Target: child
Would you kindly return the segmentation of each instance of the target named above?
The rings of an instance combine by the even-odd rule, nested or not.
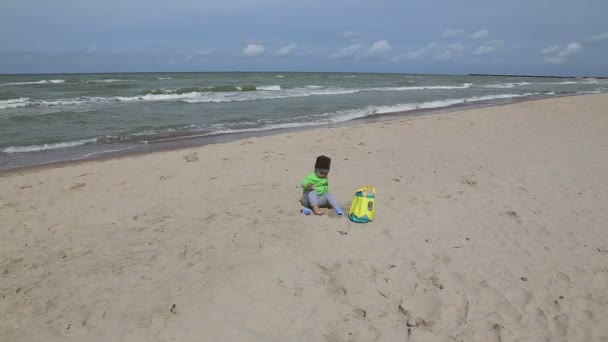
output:
[[[330,168],[331,159],[324,155],[317,157],[315,165],[315,171],[307,176],[301,183],[303,190],[303,194],[301,200],[302,205],[306,208],[302,209],[303,214],[309,215],[312,212],[317,215],[322,215],[324,211],[321,211],[320,207],[330,205],[340,217],[344,214],[338,202],[329,190],[328,179],[327,179]]]

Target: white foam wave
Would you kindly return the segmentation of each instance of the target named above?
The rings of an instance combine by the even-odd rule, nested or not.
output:
[[[26,107],[29,105],[30,99],[28,98],[19,98],[17,99],[0,100],[0,109],[10,109],[17,108]]]
[[[512,83],[490,84],[486,85],[482,85],[479,87],[490,88],[509,89],[519,85],[521,86],[526,85],[532,84],[528,82],[514,82]]]
[[[151,94],[139,95],[128,97],[123,97],[119,96],[106,99],[109,101],[129,102],[148,101],[168,101],[183,100],[194,99],[200,96],[203,93],[195,92],[189,92],[191,93],[175,94]]]
[[[172,80],[172,78],[170,77],[157,77],[158,80]]]
[[[340,95],[356,93],[362,90],[358,89],[349,89],[334,87],[329,88],[315,90],[306,88],[300,88],[286,89],[280,92],[274,91],[239,92],[225,93],[192,93],[196,95],[189,98],[184,98],[183,101],[190,103],[206,103],[233,102],[258,100],[279,99],[285,98],[330,95]]]
[[[5,83],[1,83],[0,86],[6,86],[27,85],[48,84],[60,84],[65,83],[65,80],[58,79],[56,80],[43,80],[37,81],[17,82]]]
[[[246,92],[193,92],[178,94],[150,94],[130,96],[100,97],[84,97],[53,100],[32,100],[28,98],[23,98],[0,101],[0,109],[8,109],[24,107],[31,107],[74,106],[121,102],[129,102],[182,101],[189,103],[215,103],[278,99],[298,97],[354,94],[363,91],[405,91],[425,89],[464,89],[472,87],[472,83],[465,83],[459,86],[425,86],[403,87],[365,88],[354,88],[350,89],[338,87],[325,87],[312,85],[299,88],[282,89],[278,86],[261,86],[258,91]]]
[[[510,94],[492,95],[455,99],[440,100],[420,103],[411,103],[382,106],[369,106],[362,108],[325,113],[309,116],[302,116],[293,118],[285,119],[284,122],[270,123],[261,127],[243,128],[230,128],[230,125],[218,124],[220,125],[213,125],[214,131],[204,135],[250,132],[302,127],[319,126],[344,122],[360,118],[381,114],[395,113],[404,112],[421,109],[429,109],[442,108],[465,103],[487,101],[523,97],[535,95],[534,93],[528,93],[524,94]],[[262,122],[252,122],[248,124],[258,124]],[[239,125],[247,124],[240,121]]]
[[[124,82],[128,82],[132,80],[114,79],[104,79],[102,80],[94,80],[86,81],[86,83],[109,83]]]
[[[96,141],[96,139],[85,139],[81,140],[71,141],[65,142],[39,145],[17,146],[13,146],[2,148],[0,148],[0,152],[7,153],[16,153],[35,152],[47,150],[58,149],[78,146],[88,144]]]
[[[283,75],[276,75],[277,78],[284,78],[287,76]]]
[[[558,82],[558,84],[566,85],[575,84],[579,84],[579,82],[571,81],[565,81],[561,82]],[[551,83],[550,81],[549,83]]]
[[[267,86],[256,86],[257,91],[258,90],[267,91],[278,91],[282,89],[280,85],[271,85]]]
[[[386,91],[397,91],[420,90],[438,90],[461,89],[465,89],[470,88],[474,85],[471,83],[464,83],[458,86],[414,86],[392,87],[385,87],[375,88],[363,89],[363,90]]]

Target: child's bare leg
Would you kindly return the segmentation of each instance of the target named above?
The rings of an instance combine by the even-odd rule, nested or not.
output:
[[[315,215],[322,215],[325,213],[320,209],[319,204],[319,197],[316,192],[317,191],[312,190],[307,193],[307,195],[308,201]]]

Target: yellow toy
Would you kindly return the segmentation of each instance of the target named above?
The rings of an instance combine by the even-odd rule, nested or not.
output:
[[[374,186],[370,185],[357,189],[349,212],[349,219],[354,222],[359,223],[367,223],[373,221],[375,216],[375,195],[376,191]]]

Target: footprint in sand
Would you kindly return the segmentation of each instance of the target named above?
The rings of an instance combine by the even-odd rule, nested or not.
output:
[[[70,188],[70,190],[74,190],[83,188],[86,184],[87,183],[78,183],[74,185]]]
[[[520,224],[522,223],[521,217],[514,211],[508,210],[507,211],[501,212],[500,215],[502,216],[506,216],[512,219],[516,220],[517,223]]]
[[[197,161],[199,160],[198,156],[196,152],[193,152],[189,154],[182,157],[187,161],[185,162],[192,162]]]

